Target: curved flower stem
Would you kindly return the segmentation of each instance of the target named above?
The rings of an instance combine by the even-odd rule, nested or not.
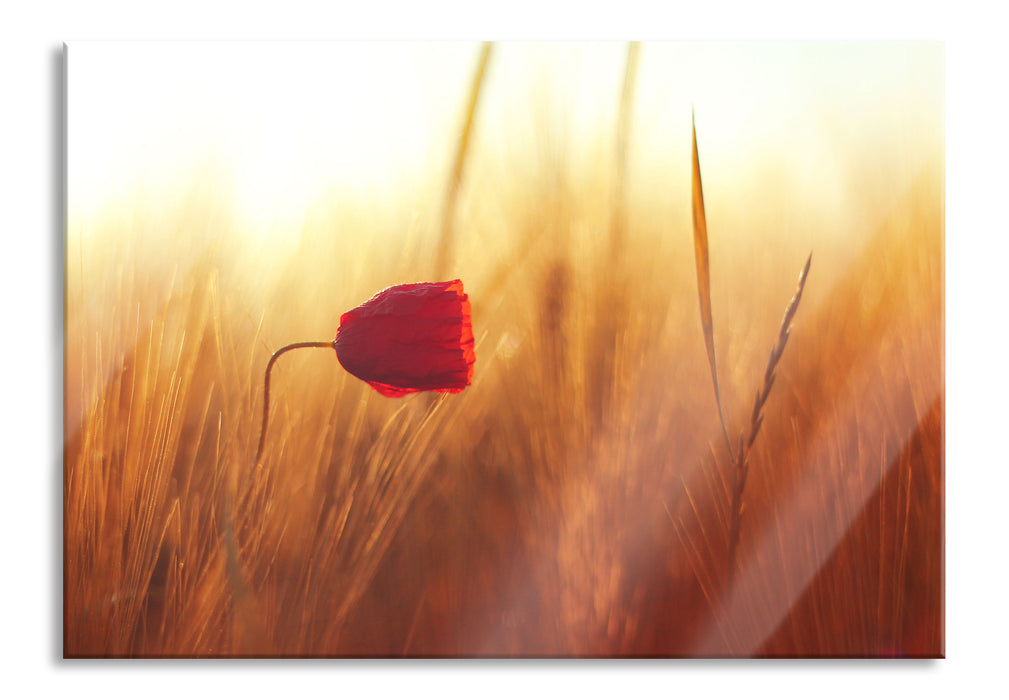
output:
[[[335,344],[331,341],[308,341],[293,343],[285,346],[273,353],[266,367],[264,378],[264,398],[263,413],[260,436],[256,454],[253,464],[253,469],[259,465],[264,446],[269,414],[270,380],[272,368],[281,355],[291,350],[302,348],[333,348]]]
[[[261,643],[265,636],[262,631],[253,590],[242,563],[234,525],[234,511],[243,499],[229,490],[227,495],[228,503],[224,517],[223,540],[226,559],[226,572],[231,584],[235,607],[234,619],[237,654],[268,654],[254,644]],[[272,368],[281,355],[291,350],[302,348],[332,348],[335,342],[308,341],[289,344],[274,352],[267,365],[264,377],[264,398],[261,431],[256,454],[252,467],[252,473],[259,466],[264,446],[269,414],[270,380]],[[231,488],[237,491],[239,486],[235,483]]]

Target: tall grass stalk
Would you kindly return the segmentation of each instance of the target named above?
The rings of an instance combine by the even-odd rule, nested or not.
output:
[[[610,232],[610,256],[617,256],[623,246],[626,227],[626,201],[627,157],[630,128],[637,76],[640,50],[640,42],[629,42],[628,46],[618,112],[614,161],[613,204]]]
[[[704,202],[698,151],[695,118],[692,110],[692,200],[693,238],[702,330],[713,383],[716,403],[725,443],[731,460],[736,461],[726,425],[719,387],[714,343],[710,278],[709,249]]]
[[[742,499],[749,468],[749,456],[763,421],[763,409],[768,399],[776,377],[776,371],[785,349],[790,333],[793,320],[802,296],[811,262],[811,253],[798,277],[797,289],[784,314],[776,342],[770,353],[761,387],[757,392],[751,414],[748,434],[741,436],[733,467],[734,478],[732,492],[731,520],[727,561],[730,577],[735,569],[735,560],[739,537],[743,511],[743,503]]]
[[[442,212],[442,223],[434,271],[434,278],[440,280],[447,276],[454,260],[454,223],[460,187],[463,180],[478,105],[492,48],[492,42],[484,42],[481,48],[471,85],[464,117],[463,127],[460,131],[451,172],[447,186]]]
[[[774,383],[776,370],[788,340],[793,320],[802,296],[811,262],[811,253],[800,273],[796,292],[786,309],[775,345],[771,351],[761,386],[757,393],[751,414],[749,431],[741,436],[736,451],[732,446],[721,400],[715,356],[710,285],[709,248],[697,142],[696,121],[692,111],[692,210],[695,256],[702,327],[721,428],[732,467],[733,475],[728,540],[727,571],[730,579],[734,570],[743,510],[743,494],[749,469],[748,458],[763,421],[763,410]]]

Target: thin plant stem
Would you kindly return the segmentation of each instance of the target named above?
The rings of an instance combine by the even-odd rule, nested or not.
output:
[[[281,355],[291,350],[303,348],[334,348],[334,341],[306,341],[293,343],[285,346],[273,353],[266,367],[264,378],[264,393],[263,412],[260,437],[253,465],[253,471],[259,465],[263,450],[268,425],[270,393],[270,379],[273,366]]]
[[[226,559],[226,572],[230,581],[235,608],[234,616],[237,651],[241,654],[252,653],[253,649],[248,646],[250,636],[256,638],[250,643],[261,643],[263,634],[251,584],[242,563],[234,525],[234,511],[241,500],[237,493],[228,493],[228,505],[225,510],[223,533],[223,541]],[[289,344],[274,352],[267,364],[264,376],[264,394],[262,423],[256,454],[252,467],[253,473],[259,465],[265,442],[269,415],[270,379],[273,367],[280,356],[289,351],[302,348],[334,348],[334,341],[306,341]],[[238,486],[236,482],[231,488],[237,492]],[[250,634],[249,629],[256,631]]]
[[[610,256],[619,256],[622,246],[625,226],[626,206],[627,152],[634,97],[640,46],[639,42],[629,42],[628,47],[617,121],[615,156],[615,174],[613,188],[613,205],[610,229]]]
[[[736,555],[739,542],[743,509],[743,493],[747,479],[749,466],[748,460],[763,421],[763,410],[767,402],[776,377],[776,371],[782,357],[791,332],[792,323],[802,297],[811,263],[811,252],[799,275],[796,292],[787,307],[780,326],[776,342],[770,354],[761,386],[757,393],[751,414],[749,431],[747,437],[740,436],[739,447],[733,462],[734,471],[728,556],[728,570],[730,578],[734,575]]]
[[[454,242],[453,237],[453,223],[459,193],[470,148],[471,137],[478,105],[491,52],[492,43],[488,41],[482,44],[470,88],[462,129],[459,135],[455,156],[446,192],[442,215],[442,226],[435,265],[435,277],[442,280],[451,266]]]

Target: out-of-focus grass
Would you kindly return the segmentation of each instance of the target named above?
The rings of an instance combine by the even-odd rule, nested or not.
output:
[[[728,586],[724,575],[730,484],[697,309],[689,207],[689,159],[669,164],[668,189],[613,185],[609,143],[601,137],[595,168],[573,167],[549,148],[503,160],[475,151],[456,211],[453,276],[462,277],[472,300],[478,352],[474,384],[457,397],[385,399],[351,376],[323,349],[290,354],[273,373],[274,408],[261,473],[250,475],[260,417],[262,374],[271,351],[290,341],[332,339],[342,313],[389,284],[419,280],[437,260],[438,216],[334,196],[316,206],[286,247],[263,251],[235,230],[221,183],[206,181],[186,200],[167,208],[140,200],[79,228],[71,213],[67,249],[64,649],[67,656],[380,655],[942,655],[943,192],[941,155],[931,159],[893,192],[859,187],[880,169],[855,157],[841,164],[851,183],[842,203],[794,199],[772,160],[753,166],[762,175],[745,184],[704,168],[719,379],[729,428],[742,431],[795,276],[810,248],[817,257],[751,460],[737,577]],[[231,522],[251,593],[238,597],[222,543]],[[618,255],[610,250],[614,190],[626,197]]]

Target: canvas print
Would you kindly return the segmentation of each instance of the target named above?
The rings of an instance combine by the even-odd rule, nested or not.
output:
[[[941,42],[72,43],[66,47],[66,180],[63,525],[63,652],[65,657],[501,657],[940,657],[944,656],[944,52]]]

